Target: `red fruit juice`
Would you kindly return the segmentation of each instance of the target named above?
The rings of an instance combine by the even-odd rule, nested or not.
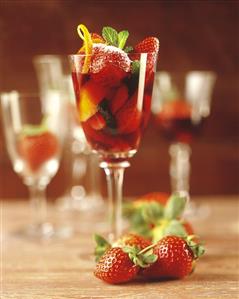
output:
[[[167,103],[162,107],[162,111],[159,112],[155,117],[155,121],[160,131],[161,135],[167,139],[171,142],[180,142],[189,143],[192,141],[193,137],[199,134],[201,130],[202,124],[205,122],[201,119],[194,119],[192,113],[192,108],[189,103],[184,100],[177,100]]]
[[[72,75],[76,98],[78,115],[86,137],[93,150],[98,152],[106,159],[114,159],[127,158],[133,155],[136,151],[140,142],[142,133],[147,123],[150,113],[152,89],[152,82],[154,74],[150,73],[150,79],[149,81],[147,73],[143,85],[139,87],[139,73],[123,72],[114,72],[112,68],[109,75],[105,71],[99,76],[90,73],[84,74],[73,72]]]

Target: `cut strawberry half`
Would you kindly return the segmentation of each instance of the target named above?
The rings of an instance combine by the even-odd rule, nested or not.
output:
[[[114,96],[110,102],[110,109],[112,113],[113,114],[114,114],[125,104],[127,100],[129,95],[127,86],[124,84],[117,89],[117,90]]]
[[[137,106],[137,97],[138,99],[137,92],[136,92],[116,114],[116,120],[119,133],[124,134],[128,134],[133,132],[137,130],[140,126],[142,114],[138,109]]]

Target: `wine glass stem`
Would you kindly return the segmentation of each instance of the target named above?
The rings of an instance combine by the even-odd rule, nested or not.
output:
[[[110,228],[110,232],[108,237],[111,242],[117,239],[122,233],[122,193],[124,173],[125,168],[129,166],[129,162],[111,163],[103,162],[99,165],[105,170],[107,182],[108,192],[108,211]]]
[[[47,204],[46,200],[45,191],[46,187],[36,184],[34,184],[29,186],[30,198],[30,203],[32,210],[32,217],[33,219],[32,224],[37,228],[41,229],[46,222],[47,216]]]
[[[171,160],[170,161],[170,172],[171,186],[172,192],[179,191],[184,191],[188,193],[189,193],[190,185],[190,161],[191,149],[189,145],[184,143],[178,142],[179,143],[174,143],[170,145],[169,152]]]

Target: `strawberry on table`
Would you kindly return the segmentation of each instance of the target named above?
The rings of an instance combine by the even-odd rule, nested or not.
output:
[[[134,264],[129,257],[128,253],[124,252],[122,248],[118,247],[110,249],[104,254],[96,265],[96,268],[93,274],[98,278],[106,282],[111,284],[115,284],[127,282],[135,278],[139,270],[139,266]]]
[[[167,236],[160,240],[156,245],[153,250],[154,254],[158,257],[155,263],[150,266],[142,271],[142,274],[148,278],[156,279],[175,278],[182,278],[188,275],[192,272],[193,268],[194,261],[200,257],[204,253],[204,249],[202,245],[194,243],[189,237],[188,241],[184,239],[177,236]]]
[[[151,244],[149,241],[145,240],[139,236],[130,234],[120,238],[116,244],[111,247],[109,243],[102,238],[98,236],[97,239],[101,246],[96,249],[97,259],[98,261],[94,273],[96,277],[108,283],[113,284],[117,284],[126,282],[130,281],[134,279],[141,268],[149,267],[153,263],[156,261],[157,257],[150,248]]]

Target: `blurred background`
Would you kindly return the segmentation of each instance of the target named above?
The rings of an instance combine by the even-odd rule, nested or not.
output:
[[[77,25],[82,22],[92,31],[100,33],[103,26],[108,25],[120,30],[126,29],[130,32],[129,43],[133,45],[145,37],[151,35],[159,37],[160,41],[160,62],[158,66],[158,70],[178,72],[196,70],[212,70],[218,75],[212,98],[211,114],[206,123],[203,134],[192,143],[192,150],[191,191],[192,195],[227,194],[236,194],[239,190],[238,114],[239,110],[239,76],[238,72],[239,52],[238,38],[239,34],[239,1],[93,1],[49,0],[45,1],[29,0],[11,1],[0,0],[0,92],[13,90],[28,91],[33,91],[37,89],[37,81],[32,62],[33,56],[44,54],[63,54],[76,53],[81,46],[81,42],[76,31]],[[132,160],[131,166],[126,172],[124,186],[124,195],[129,196],[139,195],[153,191],[170,191],[168,142],[164,140],[156,129],[151,118],[140,148],[137,154]],[[12,169],[11,163],[7,155],[1,121],[0,122],[0,198],[22,198],[27,196],[27,189]],[[68,182],[67,176],[66,163],[62,163],[61,168],[48,187],[48,196],[54,198],[61,196],[66,191]],[[105,193],[105,179],[102,173],[102,192]]]

